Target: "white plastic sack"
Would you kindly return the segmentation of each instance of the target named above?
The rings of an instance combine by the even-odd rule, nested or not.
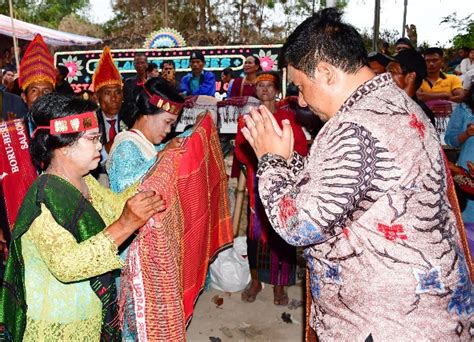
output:
[[[233,247],[226,250],[220,253],[215,261],[210,266],[211,287],[224,292],[237,292],[242,290],[247,286],[251,279],[249,266],[247,256],[247,251],[246,236],[235,238]]]

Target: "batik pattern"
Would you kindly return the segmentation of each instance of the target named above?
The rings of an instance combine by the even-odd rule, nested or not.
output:
[[[374,340],[390,340],[396,336],[398,341],[427,340],[465,340],[469,338],[473,304],[473,290],[462,252],[455,215],[447,196],[447,177],[441,149],[434,129],[422,110],[395,85],[389,74],[382,74],[363,84],[346,101],[335,116],[328,121],[317,137],[308,157],[304,159],[294,155],[289,161],[268,153],[259,160],[259,191],[269,219],[276,231],[290,244],[306,247],[305,254],[310,272],[310,288],[313,300],[310,324],[316,331],[320,340],[364,340],[371,333]]]

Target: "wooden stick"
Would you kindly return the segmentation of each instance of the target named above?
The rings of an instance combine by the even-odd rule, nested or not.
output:
[[[246,182],[246,178],[245,174],[241,171],[239,177],[237,187],[235,193],[236,199],[232,222],[233,222],[233,228],[234,238],[238,235],[241,217],[243,203],[245,191]]]

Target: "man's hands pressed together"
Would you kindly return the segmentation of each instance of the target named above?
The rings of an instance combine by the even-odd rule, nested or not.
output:
[[[294,143],[294,138],[292,129],[289,120],[282,120],[283,129],[281,129],[272,113],[263,105],[257,109],[255,108],[250,111],[250,114],[244,116],[245,124],[247,126],[242,129],[242,133],[254,150],[257,158],[261,158],[265,154],[269,153],[281,156],[285,159],[289,159],[293,153]]]

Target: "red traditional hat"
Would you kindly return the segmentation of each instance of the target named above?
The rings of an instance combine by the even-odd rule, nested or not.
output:
[[[121,76],[118,69],[114,63],[110,50],[110,49],[107,45],[104,49],[102,54],[97,65],[97,67],[94,73],[92,83],[93,83],[94,91],[97,92],[101,87],[109,85],[119,85],[121,88],[123,84]]]
[[[40,33],[38,33],[29,45],[20,63],[19,84],[21,88],[25,91],[30,84],[34,82],[45,81],[51,83],[54,88],[56,81],[56,73],[53,58],[48,49]]]

